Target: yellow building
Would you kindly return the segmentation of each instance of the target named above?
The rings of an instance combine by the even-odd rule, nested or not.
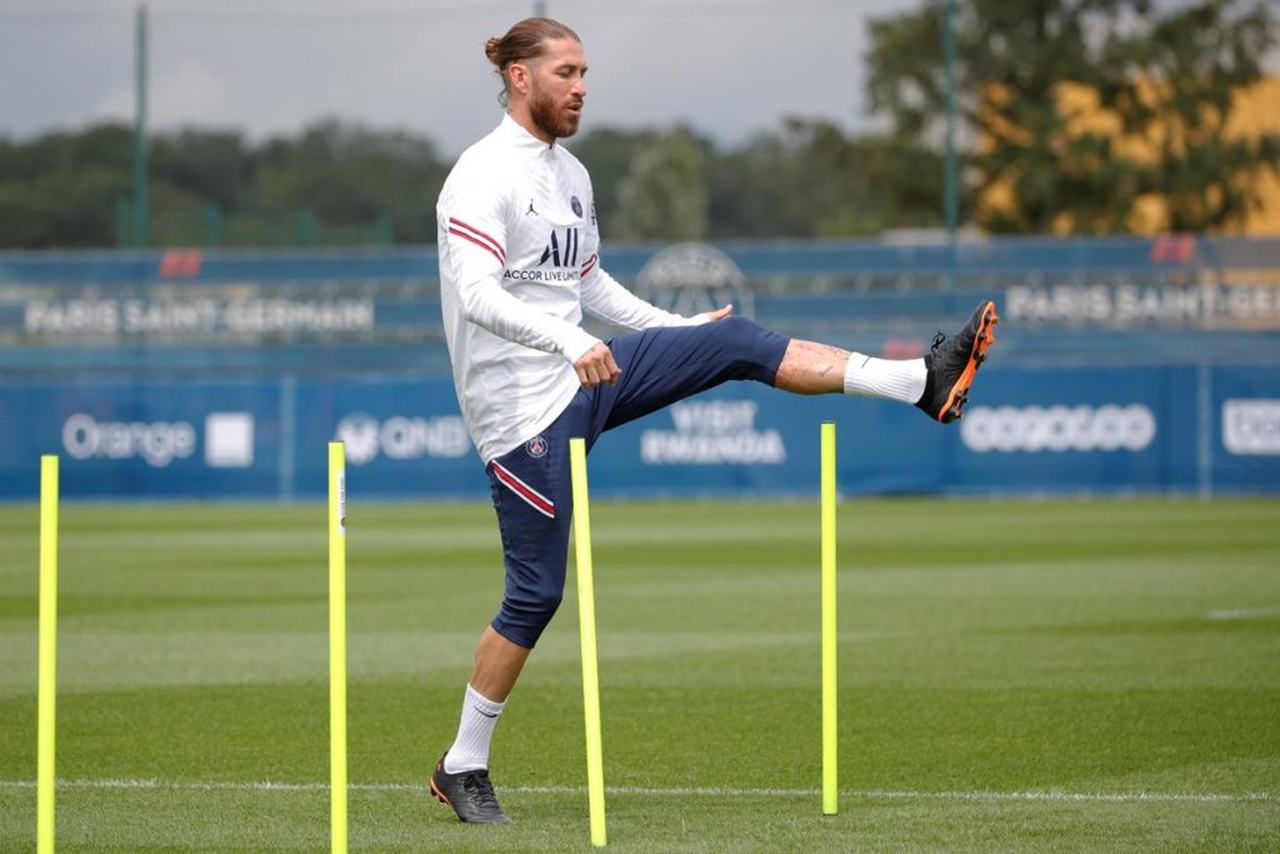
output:
[[[1186,129],[1177,122],[1155,121],[1137,131],[1125,131],[1118,113],[1100,106],[1097,92],[1086,85],[1065,81],[1057,86],[1056,99],[1058,112],[1066,119],[1063,146],[1087,133],[1112,138],[1111,155],[1144,164],[1156,162],[1163,147],[1177,149],[1185,145]],[[1232,111],[1221,127],[1227,140],[1254,139],[1266,134],[1280,134],[1280,78],[1268,78],[1237,92]],[[1226,233],[1260,235],[1280,235],[1280,174],[1273,168],[1262,165],[1238,180],[1250,182],[1262,203],[1261,209],[1250,211],[1244,220],[1221,230]],[[1156,234],[1171,231],[1167,199],[1153,192],[1136,198],[1125,227],[1135,234]],[[993,182],[978,198],[979,219],[1014,209],[1013,183],[1008,175]],[[979,142],[979,150],[990,150],[995,136],[1011,141],[1029,140],[1026,130],[1001,122],[996,112],[986,110],[986,132]],[[1076,229],[1072,213],[1062,213],[1054,220],[1052,231],[1060,235],[1091,228]],[[992,86],[983,93],[985,102],[995,107],[1007,101],[1007,94]],[[1139,96],[1153,105],[1163,95],[1156,83],[1139,88]]]

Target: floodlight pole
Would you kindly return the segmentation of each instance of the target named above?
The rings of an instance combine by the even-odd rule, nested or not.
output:
[[[148,205],[146,117],[147,109],[147,8],[144,3],[137,7],[135,18],[135,110],[133,152],[133,185],[134,245],[140,249],[148,245],[149,215]]]
[[[946,117],[944,191],[944,217],[949,240],[954,242],[957,228],[958,212],[957,160],[955,145],[956,92],[956,47],[955,26],[956,0],[947,0],[946,6],[944,32],[944,45],[946,88]]]

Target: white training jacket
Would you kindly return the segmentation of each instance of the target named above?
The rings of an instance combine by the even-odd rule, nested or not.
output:
[[[701,323],[706,317],[687,318],[658,309],[630,293],[603,270],[599,262],[599,236],[589,175],[578,159],[560,145],[541,142],[507,115],[497,128],[465,151],[448,176],[437,204],[442,313],[460,408],[473,442],[486,464],[538,435],[561,414],[581,386],[573,364],[600,341],[580,328],[584,311],[629,329]]]

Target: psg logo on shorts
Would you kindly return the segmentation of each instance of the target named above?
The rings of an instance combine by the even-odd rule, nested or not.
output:
[[[530,457],[537,458],[541,458],[546,455],[548,448],[548,444],[544,437],[540,435],[530,440],[526,443],[526,451]]]
[[[570,205],[575,215],[581,217],[583,213],[583,209],[579,200],[576,196],[571,196]]]

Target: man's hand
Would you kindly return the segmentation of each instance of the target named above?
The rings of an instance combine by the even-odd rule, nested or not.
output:
[[[580,358],[574,365],[575,370],[583,387],[590,389],[594,388],[602,382],[611,385],[615,383],[620,375],[620,370],[614,359],[610,349],[603,343],[599,343]]]
[[[710,323],[712,322],[723,319],[732,314],[734,306],[731,303],[721,308],[708,312],[704,313]]]

